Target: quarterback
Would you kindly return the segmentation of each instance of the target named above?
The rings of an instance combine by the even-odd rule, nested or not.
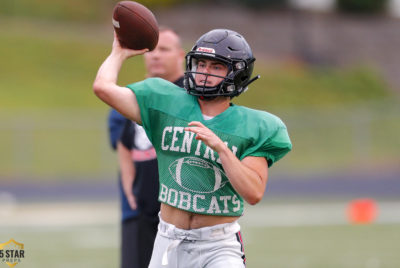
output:
[[[230,100],[243,93],[257,77],[251,78],[255,60],[250,47],[242,35],[228,29],[216,29],[202,35],[186,56],[186,71],[184,77],[184,87],[186,91],[167,81],[159,78],[151,78],[122,87],[117,84],[118,74],[124,60],[144,53],[148,50],[133,50],[122,48],[115,36],[111,53],[100,67],[93,85],[94,92],[102,100],[128,118],[143,126],[157,153],[160,185],[158,198],[161,203],[160,222],[149,267],[207,267],[211,268],[230,267],[245,267],[245,258],[238,220],[244,213],[244,201],[252,205],[258,203],[263,197],[268,177],[268,168],[290,151],[292,146],[284,123],[276,116],[266,112],[235,105]]]

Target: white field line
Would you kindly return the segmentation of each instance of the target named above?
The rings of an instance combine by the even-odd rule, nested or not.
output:
[[[45,203],[27,204],[11,202],[1,204],[0,209],[0,230],[6,231],[4,227],[62,227],[85,226],[110,225],[118,225],[120,220],[119,204],[117,202]],[[240,220],[240,224],[252,227],[283,226],[326,225],[348,224],[347,213],[347,203],[342,203],[274,204],[269,204],[265,203],[254,206],[246,206],[244,215]],[[392,223],[400,223],[400,202],[381,202],[377,204],[378,208],[378,215],[375,223],[381,224]]]
[[[6,226],[15,227],[54,227],[81,226],[111,224],[118,224],[119,218],[120,217],[118,204],[109,202],[96,202],[90,203],[86,202],[76,203],[50,203],[28,204],[9,204],[7,208],[4,209],[4,205],[0,207],[0,227]]]

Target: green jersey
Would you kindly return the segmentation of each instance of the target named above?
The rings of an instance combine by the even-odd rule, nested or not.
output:
[[[240,160],[248,156],[266,157],[269,167],[291,150],[291,144],[286,127],[279,118],[269,113],[251,109],[233,104],[222,113],[209,120],[204,120],[201,110],[196,97],[188,94],[181,88],[165,80],[158,78],[151,78],[127,86],[135,93],[140,109],[142,124],[157,153],[160,185],[159,196],[159,201],[183,210],[201,214],[228,216],[241,216],[243,212],[243,198],[238,194],[229,181],[223,168],[218,154],[199,140],[195,140],[195,133],[183,130],[192,121],[200,121],[217,135]]]

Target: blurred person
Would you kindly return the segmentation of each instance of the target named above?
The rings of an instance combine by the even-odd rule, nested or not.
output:
[[[117,147],[120,169],[120,188],[122,217],[121,228],[121,267],[148,267],[159,222],[158,215],[160,204],[157,199],[159,186],[156,154],[142,127],[124,117],[113,108],[109,116],[115,120],[110,120],[110,136],[117,137],[118,143],[112,141],[112,145]],[[146,77],[159,77],[174,83],[179,87],[183,87],[183,64],[185,55],[180,38],[173,29],[162,26],[159,30],[159,40],[155,49],[145,54],[144,59],[146,70]],[[122,127],[122,131],[115,130],[117,125]]]
[[[231,104],[231,99],[247,90],[249,84],[258,78],[251,78],[255,60],[250,47],[242,35],[228,29],[217,29],[206,33],[196,42],[192,49],[186,56],[186,71],[184,77],[185,92],[173,84],[159,78],[151,78],[123,87],[117,85],[118,74],[124,60],[147,52],[147,49],[139,50],[132,50],[121,47],[115,35],[111,53],[100,67],[93,85],[94,93],[106,103],[143,127],[157,152],[160,186],[158,199],[161,203],[158,230],[149,267],[245,267],[245,258],[238,220],[244,213],[244,200],[251,205],[258,203],[263,197],[268,179],[268,168],[290,151],[292,146],[284,123],[277,117],[269,113]]]

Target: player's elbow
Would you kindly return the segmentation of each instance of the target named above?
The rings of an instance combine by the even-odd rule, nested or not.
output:
[[[254,186],[249,188],[246,196],[243,196],[246,201],[251,205],[255,205],[261,201],[263,199],[266,187],[266,181],[263,180],[264,183],[259,184],[255,185]]]
[[[249,203],[251,205],[255,205],[261,201],[263,197],[263,192],[258,192],[254,193],[246,198],[247,203]]]
[[[101,81],[96,79],[93,84],[93,91],[96,96],[103,100],[107,99],[108,93],[107,87],[105,83]]]
[[[104,88],[102,84],[99,80],[96,79],[94,82],[92,87],[95,94],[96,95],[98,96],[99,94],[101,95],[104,90]]]

